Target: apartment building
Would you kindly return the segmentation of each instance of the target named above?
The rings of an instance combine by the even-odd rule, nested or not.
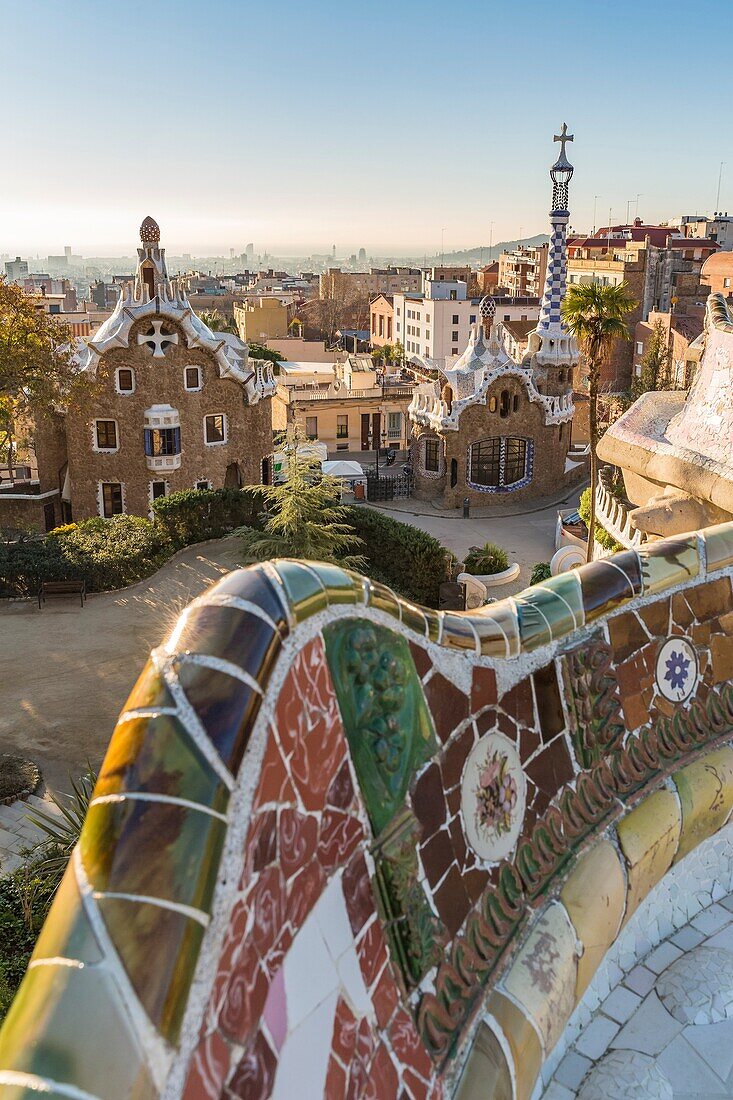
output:
[[[393,298],[395,342],[401,342],[408,358],[415,356],[441,367],[458,356],[467,343],[471,327],[476,324],[479,316],[479,298],[467,296],[467,287],[464,281],[446,282],[426,280],[424,294],[395,294]],[[494,298],[497,321],[538,321],[540,298],[513,298],[504,295]]]
[[[233,309],[234,318],[240,338],[245,342],[256,342],[261,344],[270,339],[285,339],[288,334],[289,313],[288,308],[279,298],[274,297],[260,297],[242,302],[234,302]]]
[[[324,299],[328,298],[347,299],[353,296],[362,295],[393,294],[397,292],[417,292],[421,289],[422,273],[419,268],[400,267],[376,268],[372,267],[368,272],[345,272],[338,268],[330,268],[319,276],[319,298]]]
[[[297,420],[308,438],[317,439],[326,445],[330,457],[355,455],[389,445],[401,451],[407,448],[410,438],[407,410],[413,395],[414,384],[399,372],[385,373],[377,371],[369,355],[351,355],[342,364],[306,363],[281,363],[277,379],[277,388],[273,398],[273,429],[283,431]]]
[[[543,294],[548,258],[548,243],[536,247],[520,246],[512,250],[501,253],[498,263],[498,284],[510,297],[539,297]]]
[[[394,300],[392,295],[379,294],[370,304],[370,341],[373,347],[383,346],[397,342],[394,335]]]
[[[692,344],[704,329],[704,316],[687,316],[669,312],[650,311],[648,318],[636,324],[633,345],[633,377],[641,377],[643,361],[649,349],[649,343],[657,325],[661,326],[663,332],[669,359],[669,375],[667,388],[681,389],[689,387],[699,356],[699,349],[690,350]]]
[[[711,255],[703,264],[700,275],[700,280],[703,290],[703,294],[718,293],[729,299],[733,299],[733,252],[725,250]]]

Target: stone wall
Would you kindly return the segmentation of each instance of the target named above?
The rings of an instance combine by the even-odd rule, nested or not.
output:
[[[101,1097],[303,1097],[447,1098],[478,1072],[491,1100],[529,1100],[542,1067],[619,931],[672,866],[724,826],[733,806],[733,523],[583,566],[474,613],[437,612],[408,605],[382,586],[333,566],[278,562],[232,573],[192,605],[147,666],[126,705],[99,778],[82,837],[0,1039],[0,1081],[30,1100],[36,1087]]]
[[[97,370],[97,385],[70,407],[65,418],[72,496],[73,518],[78,520],[99,514],[99,481],[123,482],[124,505],[127,512],[146,516],[150,508],[150,481],[166,480],[169,492],[193,488],[197,481],[208,480],[215,489],[223,486],[228,465],[238,462],[242,484],[260,484],[263,458],[272,452],[271,398],[248,407],[242,385],[235,380],[220,377],[218,365],[206,350],[186,347],[184,335],[178,330],[179,344],[167,346],[164,358],[154,359],[148,347],[137,345],[137,334],[150,328],[148,318],[132,326],[129,348],[110,350],[101,361]],[[144,451],[144,411],[155,404],[169,404],[180,413],[182,452],[179,470],[153,471],[148,468]],[[96,453],[93,447],[94,420],[98,418],[118,421],[118,450],[114,453]],[[224,412],[228,422],[228,442],[208,447],[204,439],[204,416]],[[135,392],[127,396],[116,393],[115,372],[121,366],[135,371]],[[188,392],[184,386],[184,367],[198,365],[203,375],[201,392]],[[165,320],[166,329],[175,330],[173,322]]]

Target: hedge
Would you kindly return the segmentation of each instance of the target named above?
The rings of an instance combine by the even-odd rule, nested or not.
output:
[[[349,506],[347,522],[352,526],[365,545],[358,552],[366,558],[365,573],[370,577],[387,585],[409,600],[434,608],[438,606],[440,585],[448,578],[448,552],[437,539],[423,531],[366,506]]]
[[[227,488],[215,490],[184,490],[157,499],[153,504],[155,522],[162,535],[177,549],[196,542],[222,537],[238,527],[260,527],[259,517],[263,509],[264,503],[261,487],[255,486],[241,489]]]

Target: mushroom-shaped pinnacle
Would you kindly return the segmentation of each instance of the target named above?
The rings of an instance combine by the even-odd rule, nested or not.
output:
[[[143,221],[140,227],[140,238],[143,243],[156,243],[160,241],[160,230],[156,221],[148,215]]]

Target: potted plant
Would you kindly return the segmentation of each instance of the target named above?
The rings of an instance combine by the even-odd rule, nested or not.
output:
[[[471,547],[464,561],[465,572],[479,579],[487,588],[504,584],[515,579],[519,575],[520,567],[516,562],[510,565],[506,551],[490,542],[486,542],[482,547]]]

